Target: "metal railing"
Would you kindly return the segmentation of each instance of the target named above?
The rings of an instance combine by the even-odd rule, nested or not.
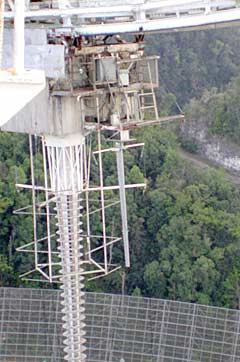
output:
[[[58,28],[65,32],[74,28],[77,33],[84,35],[132,33],[141,32],[181,31],[183,29],[196,29],[230,25],[240,22],[240,13],[239,2],[236,0],[166,0],[159,1],[153,0],[132,0],[124,2],[109,0],[94,0],[82,1],[60,0],[58,1],[45,1],[29,4],[29,8],[25,13],[26,20],[37,19],[44,24],[46,23],[45,19],[50,18],[52,22],[47,24],[48,28]],[[6,11],[5,16],[6,20],[13,18],[13,11]],[[58,22],[62,18],[62,25]],[[95,19],[94,24],[91,19]]]

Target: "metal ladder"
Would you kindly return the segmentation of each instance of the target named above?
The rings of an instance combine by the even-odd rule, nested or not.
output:
[[[143,88],[140,94],[139,92],[138,99],[139,97],[139,103],[140,117],[142,121],[144,121],[145,113],[146,110],[153,114],[154,121],[158,119],[158,111],[156,97],[153,86],[151,71],[149,62],[148,64],[147,62],[147,67],[150,83],[150,89],[148,92],[144,92]]]

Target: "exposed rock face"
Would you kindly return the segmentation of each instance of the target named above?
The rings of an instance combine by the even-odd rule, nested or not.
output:
[[[198,153],[206,158],[227,169],[233,171],[240,171],[240,147],[225,140],[222,137],[214,135],[214,136],[209,134],[206,122],[200,119],[199,121],[187,121],[181,125],[181,137],[185,140],[192,142],[197,146]]]

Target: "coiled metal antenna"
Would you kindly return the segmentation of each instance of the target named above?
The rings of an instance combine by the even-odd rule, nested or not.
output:
[[[83,274],[84,270],[82,266],[83,262],[82,243],[83,239],[81,235],[82,234],[81,223],[81,193],[59,194],[56,205],[59,231],[58,248],[61,261],[60,281],[62,285],[61,287],[63,322],[65,351],[66,355],[65,360],[75,362],[84,362],[86,359],[85,349],[86,351],[85,343],[86,341],[84,337],[85,333],[84,329],[85,325],[84,320],[85,310],[84,306],[85,300],[85,293],[83,292],[84,284],[84,279]]]

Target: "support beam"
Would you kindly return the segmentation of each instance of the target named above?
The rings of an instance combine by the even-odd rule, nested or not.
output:
[[[129,243],[128,229],[127,212],[126,200],[125,185],[125,178],[124,165],[123,150],[123,146],[120,142],[116,146],[118,147],[118,151],[116,152],[117,164],[117,168],[119,187],[120,201],[121,211],[122,227],[122,231],[124,247],[125,265],[126,267],[130,267]]]
[[[3,43],[3,38],[4,22],[4,8],[5,0],[0,0],[0,68],[1,70],[2,63],[2,59]]]
[[[25,1],[21,0],[15,0],[14,15],[14,56],[13,63],[14,73],[18,75],[23,73],[24,71],[24,55],[25,43],[24,34],[25,20],[24,16],[25,6]]]

